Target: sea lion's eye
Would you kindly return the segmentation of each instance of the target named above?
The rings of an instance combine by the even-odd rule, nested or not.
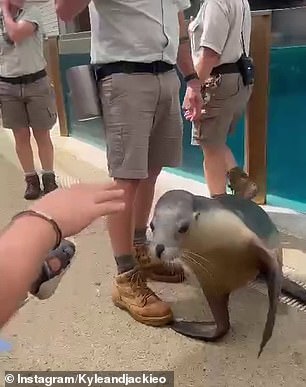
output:
[[[179,233],[185,233],[187,232],[189,228],[189,224],[187,223],[183,223],[185,224],[182,224],[178,230]]]
[[[150,224],[151,231],[153,232],[154,230],[154,225],[152,221]]]

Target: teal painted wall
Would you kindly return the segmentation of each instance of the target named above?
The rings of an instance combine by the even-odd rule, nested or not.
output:
[[[306,80],[306,47],[271,48],[269,103],[267,164],[268,162],[268,203],[272,205],[286,206],[295,210],[306,212]],[[78,123],[75,119],[68,93],[68,88],[64,73],[69,67],[89,63],[89,55],[74,55],[61,55],[60,62],[70,134],[92,144],[103,147],[103,123],[100,119],[85,123]],[[183,165],[181,169],[173,172],[189,176],[203,182],[202,163],[203,157],[199,148],[190,145],[190,124],[184,120],[184,150]],[[229,137],[228,143],[240,165],[243,165],[244,155],[244,118],[242,118],[238,125],[234,134]],[[185,90],[182,85],[181,96],[182,101]]]

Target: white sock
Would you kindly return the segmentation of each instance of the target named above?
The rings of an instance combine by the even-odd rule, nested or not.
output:
[[[28,176],[34,176],[38,173],[35,171],[31,171],[33,172],[27,172],[23,175]]]

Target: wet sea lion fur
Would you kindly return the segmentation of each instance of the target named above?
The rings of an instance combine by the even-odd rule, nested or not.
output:
[[[183,259],[196,275],[206,297],[215,321],[211,323],[186,321],[173,321],[172,328],[177,332],[189,337],[206,341],[216,341],[225,335],[230,328],[228,305],[230,293],[256,279],[261,278],[265,280],[268,290],[269,308],[258,355],[260,356],[265,346],[272,336],[279,297],[282,291],[296,297],[306,304],[306,289],[283,277],[282,268],[283,256],[279,232],[267,213],[258,205],[252,201],[232,195],[226,195],[213,199],[196,195],[184,190],[171,190],[162,195],[155,206],[151,224],[152,234],[152,239],[150,247],[152,255],[164,260],[169,260],[179,256]]]

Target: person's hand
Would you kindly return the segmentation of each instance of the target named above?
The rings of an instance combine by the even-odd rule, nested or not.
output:
[[[184,100],[182,108],[183,108],[184,112],[184,116],[187,120],[192,121],[196,121],[200,119],[203,106],[203,99],[201,93],[201,86],[199,81],[197,80],[193,80],[189,82],[188,82],[187,86]]]
[[[51,217],[57,223],[61,230],[64,237],[72,236],[77,234],[92,223],[93,221],[102,216],[113,214],[124,210],[125,206],[123,199],[124,195],[124,190],[118,188],[115,182],[106,184],[76,184],[67,189],[57,189],[46,195],[37,201],[30,209],[39,211]]]

